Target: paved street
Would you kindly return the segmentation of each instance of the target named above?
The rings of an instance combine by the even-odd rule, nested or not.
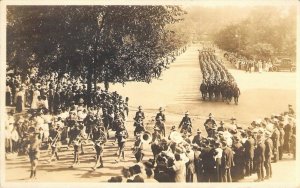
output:
[[[150,131],[154,124],[153,117],[161,105],[166,108],[166,120],[167,134],[172,125],[178,125],[185,111],[189,110],[192,118],[194,130],[198,128],[204,130],[203,124],[210,111],[217,121],[223,120],[228,122],[233,115],[237,118],[237,123],[245,126],[249,125],[252,120],[269,116],[273,113],[280,113],[287,110],[287,104],[296,105],[296,73],[285,72],[279,73],[254,73],[250,74],[238,70],[230,69],[230,71],[236,79],[241,91],[240,102],[238,106],[219,102],[205,102],[200,99],[199,86],[202,78],[198,61],[198,50],[199,46],[193,45],[188,48],[186,52],[177,58],[175,62],[171,64],[170,68],[165,71],[161,79],[155,80],[150,84],[133,82],[127,83],[124,88],[121,84],[111,85],[110,90],[117,90],[123,97],[128,96],[131,109],[127,124],[131,137],[126,146],[127,157],[125,162],[119,162],[117,165],[114,161],[117,148],[112,144],[113,140],[109,140],[106,146],[104,157],[104,168],[92,172],[91,168],[94,164],[94,152],[90,147],[86,149],[86,153],[80,156],[81,165],[75,168],[70,168],[73,159],[72,150],[59,152],[60,160],[51,164],[46,163],[50,156],[46,152],[42,153],[37,175],[37,179],[32,181],[47,181],[58,182],[67,180],[72,181],[83,181],[94,182],[107,181],[108,177],[119,175],[122,167],[131,165],[135,162],[134,158],[128,157],[132,155],[130,149],[132,145],[133,134],[132,117],[138,105],[142,105],[146,114],[146,119],[147,127]],[[28,180],[30,166],[27,156],[23,156],[7,160],[6,165],[6,181],[15,181]],[[273,179],[268,181],[292,181],[296,179],[295,170],[295,161],[286,159],[286,160],[273,165]],[[145,147],[146,156],[145,161],[151,156],[149,148]],[[243,181],[252,181],[257,177],[252,177]],[[284,172],[285,176],[280,176]],[[217,53],[221,56],[221,52]]]

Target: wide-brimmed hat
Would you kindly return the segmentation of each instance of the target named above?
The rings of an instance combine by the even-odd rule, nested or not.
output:
[[[161,106],[159,109],[159,111],[163,111],[164,110]]]
[[[224,122],[222,121],[220,121],[220,125],[224,125]]]
[[[201,133],[201,130],[199,129],[197,129],[197,133]]]
[[[233,117],[229,120],[237,120],[235,119],[237,118]]]
[[[141,110],[142,110],[142,106],[138,106],[138,109]]]
[[[187,111],[186,110],[185,115],[189,115],[189,111]]]

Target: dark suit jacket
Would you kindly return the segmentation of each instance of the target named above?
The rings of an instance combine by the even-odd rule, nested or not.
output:
[[[214,157],[214,152],[212,148],[210,147],[206,147],[201,150],[200,158],[202,159],[203,167],[204,170],[209,171],[214,169],[215,162]]]
[[[272,138],[274,148],[278,148],[280,144],[279,142],[280,140],[279,141],[280,135],[280,133],[278,129],[276,127],[271,137],[271,140]]]
[[[255,150],[254,157],[255,161],[258,162],[264,162],[265,160],[265,144],[262,142],[263,143],[259,143],[256,148]]]
[[[278,146],[283,146],[284,142],[284,137],[285,133],[283,128],[280,128],[279,131],[280,135],[279,136],[279,143],[280,145]]]
[[[265,140],[265,160],[271,160],[273,148],[273,140],[272,142],[271,138],[269,138]]]
[[[245,152],[245,158],[248,159],[253,159],[254,157],[254,152],[255,146],[254,148],[255,142],[255,140],[251,137],[249,138],[248,138],[244,144]]]
[[[201,139],[202,139],[201,135],[195,135],[192,141],[193,145],[195,143],[199,146],[201,146]]]
[[[139,113],[141,115],[142,119],[145,119],[145,116],[143,111],[137,111],[135,115],[134,120],[136,120],[137,121],[139,117]]]
[[[157,121],[160,115],[162,117],[162,121],[166,122],[164,121],[166,121],[165,116],[165,114],[160,112],[156,114],[155,120]]]
[[[222,156],[221,167],[227,169],[227,168],[231,168],[234,164],[233,159],[233,153],[231,148],[227,147],[226,146],[223,150]]]

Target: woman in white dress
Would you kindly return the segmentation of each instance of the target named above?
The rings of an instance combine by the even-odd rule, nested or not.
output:
[[[37,109],[38,107],[38,100],[39,102],[38,98],[40,95],[40,91],[36,88],[38,87],[35,87],[33,93],[31,108],[33,109]]]

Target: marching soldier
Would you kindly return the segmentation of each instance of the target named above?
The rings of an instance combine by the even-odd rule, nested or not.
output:
[[[179,125],[178,129],[182,128],[181,129],[180,131],[181,133],[185,130],[187,130],[190,134],[191,132],[192,124],[191,120],[189,116],[189,112],[187,112],[189,111],[185,112],[185,115],[182,119]]]
[[[97,126],[93,127],[92,133],[93,135],[93,140],[96,153],[96,162],[93,168],[94,171],[97,168],[102,168],[103,166],[103,160],[102,158],[104,149],[104,145],[106,142],[107,141],[104,128],[101,124],[100,126]],[[100,166],[98,166],[99,164],[100,162]]]
[[[160,116],[161,118],[161,119],[164,123],[166,121],[165,114],[162,112],[164,111],[162,107],[159,108],[159,113],[157,113],[155,118],[157,122],[159,118]]]
[[[214,119],[213,120],[212,115],[213,114],[209,113],[209,118],[205,121],[204,125],[207,133],[208,135],[208,137],[212,137],[213,135],[213,128],[216,127],[216,123]]]
[[[139,121],[137,120],[141,117],[143,121],[145,118],[145,116],[143,111],[142,110],[142,106],[140,106],[139,105],[138,110],[135,115],[134,120],[137,121]]]
[[[155,128],[156,126],[159,130],[159,132],[164,138],[165,136],[165,126],[163,120],[161,116],[159,116],[155,124]]]

